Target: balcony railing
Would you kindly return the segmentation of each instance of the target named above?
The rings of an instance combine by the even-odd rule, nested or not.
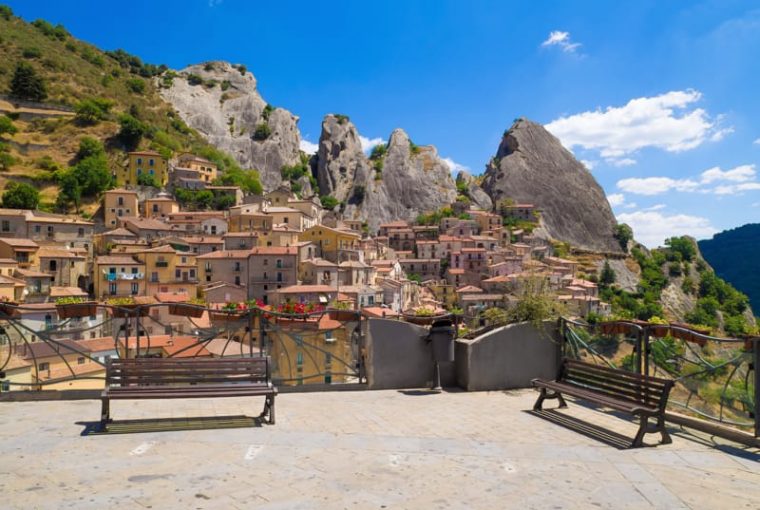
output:
[[[760,391],[760,375],[757,370],[760,365],[760,337],[748,337],[744,339],[713,337],[678,325],[637,323],[626,321],[608,322],[595,326],[563,319],[563,351],[565,356],[650,376],[672,379],[675,383],[668,402],[668,409],[703,420],[742,430],[752,430],[756,437],[760,436]],[[672,421],[682,419],[676,416]]]
[[[164,268],[168,267],[169,264],[168,261],[157,261],[155,264],[155,266],[160,268]]]
[[[103,272],[103,280],[106,281],[113,282],[119,280],[124,280],[128,281],[135,280],[141,280],[145,278],[145,273],[140,272],[136,273],[117,273]]]

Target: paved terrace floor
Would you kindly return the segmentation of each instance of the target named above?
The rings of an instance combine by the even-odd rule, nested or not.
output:
[[[634,424],[571,402],[569,409],[540,416],[529,413],[536,395],[530,390],[509,392],[443,393],[380,391],[283,394],[278,399],[276,426],[251,426],[249,417],[259,413],[263,398],[113,402],[113,433],[81,435],[99,414],[99,401],[0,403],[0,507],[4,509],[115,508],[217,508],[224,509],[345,508],[349,509],[504,508],[709,508],[760,509],[760,466],[758,452],[674,428],[674,444],[628,451],[614,446],[619,432],[629,441],[637,429]],[[607,438],[603,442],[551,422],[559,419],[576,428],[591,423],[608,430],[593,432]]]

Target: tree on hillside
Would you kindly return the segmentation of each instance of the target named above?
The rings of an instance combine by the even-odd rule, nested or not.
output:
[[[81,139],[78,151],[75,158],[80,161],[92,156],[96,156],[105,155],[105,150],[103,144],[98,140],[88,136],[86,136]]]
[[[91,98],[80,101],[75,108],[77,122],[83,125],[93,125],[98,123],[99,121],[104,120],[108,117],[110,110],[114,103],[110,100],[102,98]]]
[[[13,135],[17,132],[17,128],[14,125],[12,119],[5,115],[1,115],[0,118],[0,136],[7,134]]]
[[[121,128],[117,136],[128,149],[136,149],[142,138],[147,132],[147,127],[141,122],[130,114],[123,114],[119,120]]]
[[[84,196],[96,196],[107,189],[111,185],[112,178],[108,168],[108,162],[104,153],[99,155],[91,156],[79,161],[73,169],[73,173],[81,187],[81,194]]]
[[[5,5],[0,5],[0,17],[4,18],[6,20],[10,20],[13,16],[13,12],[11,8],[9,6]]]
[[[2,196],[2,203],[4,208],[21,209],[36,209],[39,204],[39,191],[29,184],[12,181],[7,184],[4,192]]]
[[[44,100],[47,96],[47,90],[44,80],[39,76],[31,65],[25,62],[18,62],[11,81],[10,95],[19,99],[39,102]]]
[[[608,287],[613,284],[616,280],[616,275],[614,271],[611,267],[607,259],[604,264],[599,277],[599,284],[604,287]]]
[[[629,225],[625,224],[618,224],[615,229],[614,236],[618,241],[621,247],[625,251],[627,252],[628,244],[633,238],[633,230]]]
[[[77,178],[74,174],[73,170],[70,169],[63,172],[58,178],[59,190],[59,194],[56,200],[56,207],[59,211],[66,212],[68,209],[69,204],[74,204],[77,214],[79,211],[81,200],[82,190]]]

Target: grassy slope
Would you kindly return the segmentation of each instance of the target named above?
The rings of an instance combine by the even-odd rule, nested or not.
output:
[[[6,94],[17,62],[21,60],[29,62],[46,81],[48,92],[47,102],[74,106],[80,100],[91,97],[103,97],[114,101],[111,118],[94,126],[80,126],[71,117],[31,122],[16,121],[19,133],[10,138],[13,142],[46,145],[44,149],[29,151],[25,155],[12,145],[10,152],[20,160],[10,171],[0,175],[0,188],[4,188],[7,179],[36,181],[43,192],[43,202],[52,203],[57,193],[57,188],[47,172],[39,168],[35,161],[46,155],[63,166],[69,166],[82,136],[91,136],[104,140],[112,165],[124,164],[125,152],[112,138],[119,128],[117,122],[118,114],[128,111],[134,105],[138,112],[140,120],[165,132],[175,149],[184,150],[208,147],[207,143],[193,131],[182,132],[173,127],[172,108],[160,96],[151,78],[142,78],[121,67],[118,62],[90,44],[77,40],[69,35],[63,41],[46,36],[36,27],[17,17],[7,20],[0,17],[0,94]],[[144,94],[136,94],[127,87],[127,80],[136,78],[143,79],[146,85]],[[24,58],[23,51],[30,48],[37,48],[40,54],[39,58]],[[140,148],[159,148],[155,143],[144,139]],[[174,125],[183,128],[184,124],[175,121]]]

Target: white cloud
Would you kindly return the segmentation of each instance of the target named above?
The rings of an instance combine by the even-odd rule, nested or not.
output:
[[[319,148],[318,144],[309,141],[304,139],[300,140],[300,150],[307,154],[316,154]]]
[[[378,137],[370,139],[360,135],[359,137],[362,149],[365,153],[369,153],[373,147],[386,142],[382,138]]]
[[[701,93],[695,90],[670,91],[659,96],[635,98],[623,106],[589,111],[559,118],[546,125],[547,129],[560,139],[565,146],[572,150],[576,146],[597,151],[609,162],[626,160],[628,156],[643,148],[654,147],[671,152],[679,152],[695,148],[714,137],[721,138],[732,128],[719,128],[720,116],[713,118],[704,110],[693,105],[701,99]]]
[[[607,198],[611,206],[614,207],[620,206],[624,204],[625,202],[625,197],[623,194],[617,193],[619,194],[612,194],[607,196]]]
[[[712,193],[718,195],[736,194],[746,191],[752,191],[760,189],[760,182],[755,181],[756,173],[754,165],[741,165],[732,169],[723,171],[720,167],[714,167],[702,172],[698,178],[690,179],[674,179],[667,177],[628,178],[618,181],[617,186],[620,190],[635,194],[652,196],[672,191],[687,192]],[[710,187],[714,183],[729,183]]]
[[[730,170],[723,171],[718,167],[713,167],[701,173],[701,183],[710,183],[716,181],[721,181],[744,182],[754,180],[756,173],[754,169],[754,165],[742,165]]]
[[[449,166],[451,174],[455,177],[460,171],[464,171],[470,173],[471,173],[470,168],[462,164],[456,162],[450,158],[442,158],[445,163]]]
[[[592,170],[596,165],[596,161],[586,160],[582,160],[580,161],[588,170]]]
[[[666,177],[650,177],[648,178],[631,178],[623,179],[617,182],[617,187],[622,190],[631,193],[650,196],[665,193],[672,190],[681,191],[693,191],[697,189],[700,184],[689,179],[681,179],[677,180]]]
[[[208,6],[213,8],[214,7],[221,4],[224,1],[222,0],[208,0]]]
[[[629,158],[625,158],[619,159],[611,158],[606,161],[616,167],[623,167],[635,165],[637,163],[636,160]]]
[[[753,144],[758,145],[760,145],[760,138],[759,138],[755,140],[754,140]]]
[[[632,227],[636,240],[651,248],[661,246],[667,238],[675,236],[689,235],[699,239],[711,236],[717,231],[706,218],[682,214],[666,215],[659,212],[651,211],[637,211],[629,213],[622,213],[616,216],[619,222],[626,223]]]
[[[558,46],[563,52],[570,53],[574,53],[581,44],[572,42],[570,36],[569,32],[559,31],[552,31],[546,40],[542,42],[541,46],[543,47]]]

